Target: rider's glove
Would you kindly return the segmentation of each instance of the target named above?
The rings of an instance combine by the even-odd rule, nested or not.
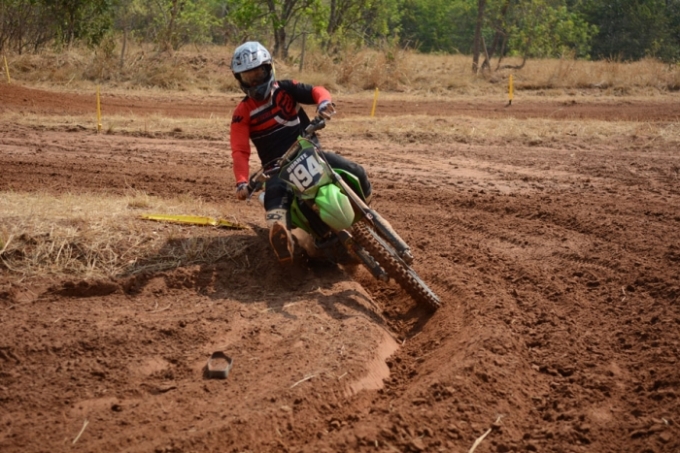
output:
[[[247,199],[249,195],[248,184],[245,182],[240,182],[242,183],[238,183],[236,190],[236,196],[238,200],[245,200]]]
[[[317,112],[319,116],[323,117],[325,119],[329,119],[336,113],[335,104],[329,100],[325,100],[320,103],[317,108]]]

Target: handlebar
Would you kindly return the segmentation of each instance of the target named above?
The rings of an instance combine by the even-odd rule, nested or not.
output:
[[[300,145],[297,139],[286,152],[279,158],[266,164],[250,176],[247,187],[249,194],[249,198],[255,192],[261,189],[263,184],[272,175],[276,173],[299,151]],[[305,129],[301,136],[304,139],[309,139],[313,137],[317,131],[325,128],[327,118],[317,115]]]
[[[310,124],[305,128],[305,132],[303,134],[303,138],[309,138],[317,131],[325,128],[326,124],[326,118],[322,116],[318,115],[310,122]],[[330,118],[327,119],[330,120]]]

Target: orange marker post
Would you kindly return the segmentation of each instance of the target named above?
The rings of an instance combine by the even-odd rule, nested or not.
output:
[[[100,132],[102,127],[101,119],[101,115],[100,94],[100,89],[99,85],[97,86],[96,99],[97,123],[97,130],[98,134]]]
[[[371,112],[371,117],[374,117],[377,104],[378,97],[379,93],[379,89],[376,87],[374,95],[374,100]]]
[[[7,78],[8,84],[11,84],[11,80],[9,70],[7,61],[6,56],[3,55],[4,66]]]

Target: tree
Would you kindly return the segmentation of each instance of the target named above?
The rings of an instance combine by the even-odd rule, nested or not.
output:
[[[669,39],[667,43],[658,53],[659,58],[665,61],[672,62],[676,62],[680,61],[680,0],[670,0],[666,1],[667,7],[666,15],[668,19],[668,33]]]
[[[595,58],[611,58],[623,60],[636,60],[647,56],[660,57],[671,60],[677,59],[680,52],[680,36],[679,32],[680,14],[680,7],[678,0],[613,0],[605,2],[594,0],[586,0],[578,6],[590,23],[597,25],[599,31],[593,41],[592,53]]]
[[[324,47],[328,50],[348,42],[353,42],[360,45],[370,41],[376,41],[399,32],[401,15],[400,10],[401,0],[328,0],[323,3],[322,13],[318,23],[325,24],[325,32]]]
[[[220,23],[216,10],[215,0],[117,0],[119,6],[116,11],[116,22],[119,28],[136,32],[145,39],[156,43],[159,50],[171,52],[178,49],[187,44],[199,44],[212,42],[214,29],[218,27]]]
[[[335,37],[348,23],[351,18],[356,20],[358,17],[357,13],[360,13],[364,3],[364,0],[330,0],[328,6],[328,17],[326,29],[326,33],[329,38],[326,43],[326,47],[328,47],[332,41],[332,37]]]
[[[262,36],[267,35],[270,29],[267,19],[267,15],[261,2],[259,3],[249,0],[224,0],[216,2],[217,11],[217,15],[221,22],[220,29],[223,36],[218,41],[224,40],[226,42],[240,43],[250,39],[253,36]]]
[[[508,38],[508,34],[506,24],[506,20],[512,3],[511,0],[504,0],[500,5],[500,11],[492,17],[490,21],[493,32],[493,39],[490,48],[485,48],[485,59],[482,65],[482,69],[490,70],[490,65],[491,59],[498,51],[500,55],[499,62],[506,49]]]
[[[473,46],[477,9],[477,0],[459,0],[455,1],[443,0],[405,0],[402,7],[401,24],[402,24],[401,41],[404,45],[409,45],[424,52],[469,53]]]
[[[112,10],[113,0],[1,0],[0,5],[0,49],[10,46],[20,53],[25,50],[39,51],[42,47],[51,42],[69,47],[77,41],[82,41],[90,45],[97,45],[111,28],[112,24]]]
[[[315,11],[319,11],[320,5],[320,0],[265,0],[266,6],[274,37],[274,41],[273,54],[277,57],[284,59],[288,58],[288,52],[290,44],[297,36],[296,31],[299,31],[296,26],[299,21],[313,16]],[[288,36],[288,32],[292,34],[292,38]]]
[[[569,10],[564,0],[478,0],[477,19],[473,45],[473,61],[472,68],[474,72],[479,71],[479,56],[483,52],[486,57],[480,69],[490,69],[490,60],[498,51],[499,63],[505,54],[522,56],[525,60],[530,57],[558,57],[567,53],[579,57],[588,57],[592,36],[597,32],[597,28],[587,23],[580,13]],[[485,37],[492,37],[490,49],[487,47]]]
[[[112,26],[112,0],[43,0],[56,25],[57,37],[59,41],[69,47],[77,40],[82,40],[91,46],[99,43]]]
[[[25,50],[37,51],[55,37],[55,24],[43,3],[36,0],[2,0],[0,4],[0,53],[10,49],[20,54]]]
[[[510,16],[508,22],[509,49],[512,54],[521,56],[525,58],[541,58],[560,57],[566,54],[571,54],[577,57],[588,57],[592,38],[598,31],[597,27],[589,25],[579,13],[569,11],[563,0],[533,0],[524,2],[520,2],[510,10]]]
[[[477,19],[475,25],[475,30],[473,44],[473,55],[472,70],[475,74],[479,68],[479,58],[483,43],[482,39],[482,27],[484,19],[485,10],[486,4],[486,0],[478,0],[477,15]]]

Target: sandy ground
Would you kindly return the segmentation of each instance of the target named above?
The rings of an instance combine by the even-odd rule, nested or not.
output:
[[[0,452],[100,452],[466,452],[486,433],[474,452],[680,452],[680,140],[677,136],[625,135],[591,143],[574,133],[555,142],[530,140],[455,141],[362,133],[350,137],[324,130],[324,144],[365,165],[376,187],[375,206],[415,249],[415,268],[442,298],[444,306],[433,315],[415,305],[396,285],[375,283],[365,271],[332,267],[278,267],[266,243],[260,207],[235,201],[226,133],[209,139],[171,132],[150,136],[122,133],[96,134],[88,127],[27,125],[18,121],[0,122],[0,191],[123,194],[132,189],[162,197],[186,194],[214,203],[255,227],[251,230],[220,232],[244,250],[242,256],[217,263],[94,280],[18,276],[0,265]],[[678,131],[680,104],[657,99],[565,103],[561,101],[517,102],[508,108],[490,103],[436,102],[415,98],[382,102],[380,114],[411,122],[404,114],[438,114],[444,127],[465,117],[631,122]],[[107,113],[196,118],[215,112],[227,118],[237,98],[115,96],[102,99]],[[0,115],[79,115],[91,109],[91,97],[0,84]],[[234,359],[227,380],[207,379],[202,371],[211,352],[221,350]],[[345,118],[366,113],[371,99],[337,103]],[[191,227],[186,235],[205,235],[205,229]]]

